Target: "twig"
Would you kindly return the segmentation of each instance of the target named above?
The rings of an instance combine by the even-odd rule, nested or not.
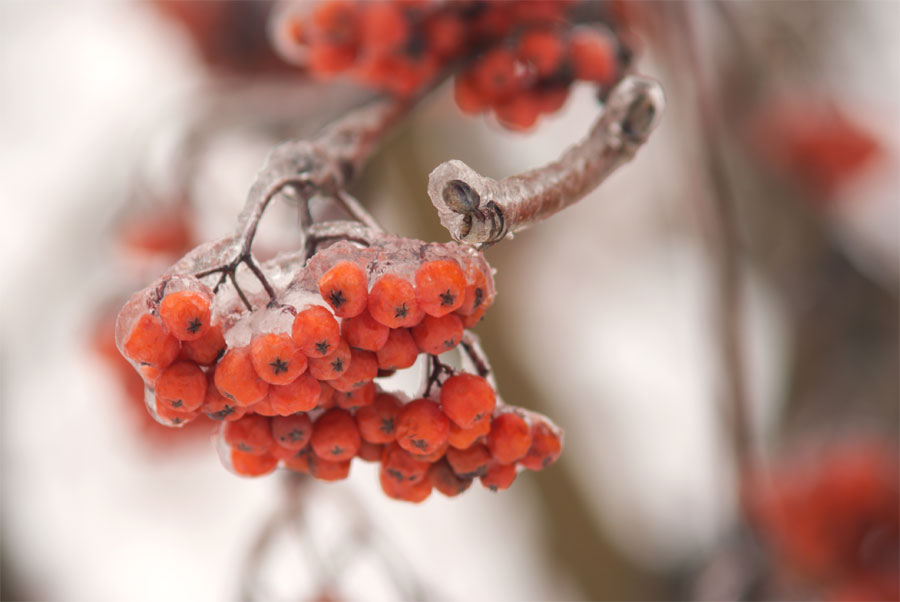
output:
[[[436,167],[429,176],[428,193],[442,223],[455,240],[472,244],[494,244],[510,233],[517,232],[547,218],[581,199],[596,187],[617,168],[631,159],[658,123],[664,104],[662,89],[654,80],[637,76],[628,76],[610,93],[602,113],[585,139],[569,149],[554,163],[497,181],[481,175],[461,161],[451,160]]]
[[[453,368],[441,362],[437,355],[430,354],[430,368],[427,374],[424,392],[421,397],[426,398],[430,398],[432,387],[436,384],[441,387],[440,378],[441,374],[452,376],[455,372]]]
[[[492,373],[491,368],[486,355],[482,349],[478,338],[467,330],[463,335],[461,345],[466,354],[474,366],[479,376],[486,378]]]

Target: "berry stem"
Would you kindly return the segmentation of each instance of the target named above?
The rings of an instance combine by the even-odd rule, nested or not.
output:
[[[486,379],[491,373],[491,369],[486,355],[481,347],[480,342],[476,336],[467,331],[464,333],[460,344],[468,357],[474,366],[479,376]]]
[[[498,181],[481,175],[460,160],[450,160],[436,167],[429,176],[428,193],[437,210],[442,224],[457,241],[473,244],[491,245],[501,240],[508,234],[517,232],[545,219],[583,198],[620,166],[629,161],[646,141],[658,123],[664,107],[664,97],[661,87],[654,80],[639,76],[627,76],[610,92],[603,111],[585,139],[568,149],[557,161]]]

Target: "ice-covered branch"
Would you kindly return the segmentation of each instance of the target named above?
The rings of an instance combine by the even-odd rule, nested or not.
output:
[[[441,222],[455,240],[472,244],[491,244],[499,241],[509,233],[519,231],[547,218],[581,199],[596,187],[617,168],[631,159],[656,126],[664,107],[664,95],[658,83],[645,77],[628,76],[609,94],[602,113],[585,139],[569,149],[556,161],[542,167],[500,180],[484,177],[461,161],[452,160],[439,165],[429,176],[428,193],[439,214]]]

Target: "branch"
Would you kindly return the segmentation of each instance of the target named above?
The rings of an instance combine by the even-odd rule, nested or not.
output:
[[[438,212],[441,222],[455,240],[472,244],[481,243],[487,245],[498,242],[508,234],[522,230],[549,217],[576,202],[593,190],[617,168],[631,159],[657,125],[664,106],[664,96],[659,84],[648,78],[629,76],[613,89],[606,102],[603,112],[585,139],[569,149],[554,163],[497,181],[481,175],[461,161],[453,160],[440,164],[429,176],[428,193]]]

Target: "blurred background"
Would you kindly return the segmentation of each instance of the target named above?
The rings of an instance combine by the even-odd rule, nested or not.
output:
[[[194,245],[229,233],[256,171],[277,142],[310,135],[378,92],[345,78],[318,78],[273,49],[273,5],[267,2],[40,2],[0,3],[0,180],[3,184],[0,493],[0,593],[5,600],[58,599],[426,599],[543,600],[782,599],[886,600],[900,597],[898,517],[898,263],[900,199],[900,4],[888,2],[590,3],[572,13],[602,20],[634,57],[627,68],[660,80],[668,100],[662,123],[636,157],[580,203],[485,253],[496,271],[497,301],[477,327],[506,401],[545,413],[567,432],[560,462],[542,473],[522,473],[511,490],[495,494],[477,485],[456,499],[434,495],[420,506],[391,501],[379,489],[376,467],[356,463],[347,482],[297,484],[281,475],[243,480],[223,469],[213,447],[213,424],[199,421],[175,431],[154,423],[144,408],[142,384],[114,347],[112,324],[122,303]],[[413,238],[448,240],[425,191],[429,171],[453,157],[496,179],[544,164],[585,135],[600,110],[594,85],[575,81],[562,107],[517,132],[502,126],[494,113],[464,115],[449,81],[433,90],[385,141],[351,190],[388,229]],[[296,236],[291,208],[278,204],[264,220],[257,248],[264,254],[290,247]]]

